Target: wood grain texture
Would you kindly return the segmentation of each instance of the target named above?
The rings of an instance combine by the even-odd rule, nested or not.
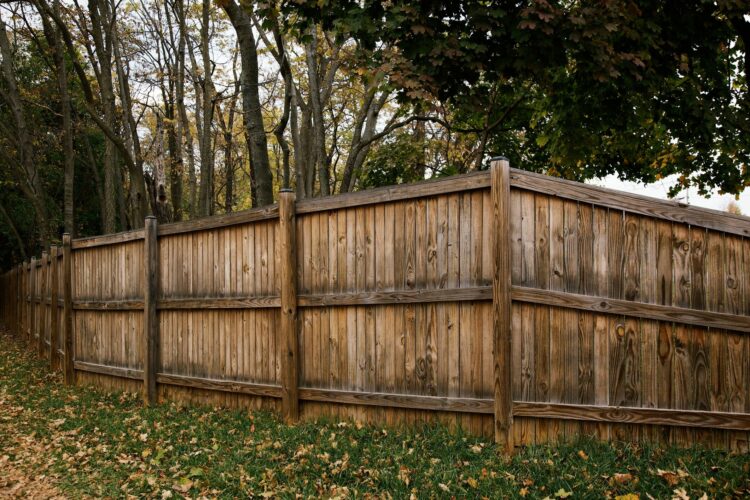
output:
[[[473,301],[492,300],[492,287],[485,286],[483,287],[463,287],[444,289],[405,290],[362,292],[327,294],[301,294],[298,298],[300,307],[344,306],[357,305],[374,305],[412,303],[427,303]]]
[[[282,409],[284,419],[292,423],[299,418],[299,357],[297,303],[297,245],[296,236],[295,197],[293,193],[289,191],[280,192],[279,211],[279,222],[280,276],[281,302],[280,343],[279,341],[281,368]]]
[[[161,299],[157,301],[156,307],[160,310],[172,310],[195,309],[205,310],[216,309],[250,309],[277,308],[281,307],[281,301],[279,296],[267,296],[263,297],[231,297],[197,298]]]
[[[58,252],[59,248],[53,245],[50,250],[50,257],[51,261],[50,268],[50,305],[52,306],[50,312],[50,343],[49,354],[50,370],[55,370],[58,363],[58,353],[59,310],[58,305],[59,283],[59,275],[60,263],[58,257]]]
[[[747,430],[750,426],[750,415],[746,414],[685,410],[676,410],[624,407],[543,403],[537,402],[514,402],[513,407],[514,415],[528,417],[594,421],[615,423],[681,426],[688,427],[699,427],[738,430]]]
[[[492,162],[491,173],[491,185],[493,212],[493,239],[492,243],[494,268],[493,277],[493,332],[495,441],[507,451],[511,451],[513,447],[512,393],[510,389],[512,385],[513,375],[511,371],[512,336],[510,325],[511,311],[511,259],[509,246],[510,230],[508,223],[510,211],[510,193],[509,164],[505,159]]]
[[[335,403],[341,403],[399,408],[407,408],[438,411],[453,411],[469,413],[493,414],[493,400],[489,399],[424,396],[407,394],[385,393],[367,393],[352,391],[330,390],[311,388],[300,388],[299,394],[301,400]]]
[[[602,207],[606,207],[675,222],[690,224],[747,237],[750,236],[750,218],[719,211],[690,206],[676,202],[656,199],[649,197],[551,177],[522,170],[512,169],[510,180],[512,186],[531,191],[548,194],[567,199],[582,201]]]
[[[28,292],[29,298],[28,304],[29,312],[29,321],[28,325],[29,335],[29,339],[33,344],[38,344],[39,340],[37,329],[37,309],[33,301],[36,297],[37,289],[37,265],[36,267],[37,260],[32,257],[30,261],[29,280],[29,288]]]
[[[303,200],[297,204],[297,213],[302,214],[329,210],[355,207],[418,198],[423,198],[436,195],[467,191],[486,188],[490,186],[490,179],[487,172],[477,172],[455,177],[423,181],[411,184],[375,188],[363,191],[322,198]]]
[[[144,229],[117,233],[105,235],[74,239],[71,243],[72,249],[76,250],[81,249],[109,245],[116,245],[121,243],[143,239],[144,237]]]
[[[595,312],[645,318],[683,324],[727,329],[746,333],[750,333],[750,317],[681,307],[668,306],[593,296],[524,287],[514,286],[511,291],[513,300]]]
[[[163,236],[191,232],[201,231],[260,221],[275,219],[279,217],[279,205],[270,205],[266,207],[257,208],[209,217],[199,218],[194,220],[164,224],[160,225],[158,229],[159,236]]]
[[[253,395],[277,398],[282,398],[283,387],[276,385],[252,383],[233,380],[217,379],[202,377],[177,375],[173,374],[160,373],[156,375],[157,383],[171,385],[216,391]]]
[[[158,362],[153,369],[159,396],[189,403],[283,410],[287,339],[297,342],[297,399],[300,418],[352,418],[381,425],[439,422],[492,438],[498,427],[515,446],[590,435],[603,439],[710,445],[738,451],[748,442],[748,429],[741,427],[750,413],[750,299],[750,238],[725,227],[746,219],[697,219],[706,213],[577,185],[510,170],[510,183],[497,183],[508,195],[497,212],[492,172],[480,172],[466,177],[300,202],[283,228],[279,207],[157,228],[156,260],[159,271],[153,301],[156,312]],[[150,359],[144,354],[147,256],[144,231],[76,241],[0,276],[0,314],[7,326],[30,339],[33,350],[60,356],[67,380],[118,390],[138,390]],[[294,308],[298,318],[291,337],[284,335],[283,296],[290,278],[297,281]],[[509,332],[509,347],[498,350],[498,329]],[[506,285],[507,310],[496,299]],[[497,259],[507,251],[509,264]]]
[[[158,290],[159,270],[157,232],[157,222],[155,217],[146,218],[144,245],[144,263],[145,277],[143,318],[144,316],[143,337],[141,351],[141,357],[143,361],[143,378],[144,382],[143,393],[144,404],[153,405],[157,399],[156,384],[156,374],[159,363],[159,325],[157,315],[156,302]]]
[[[66,385],[71,385],[75,383],[73,362],[74,354],[73,348],[74,342],[72,297],[72,263],[71,240],[70,234],[66,233],[63,236],[63,270],[62,274],[63,288],[63,313],[62,317],[63,325],[63,347],[64,351],[63,362],[63,368],[64,380]]]
[[[115,377],[139,380],[143,380],[144,375],[143,370],[131,369],[132,368],[113,366],[81,361],[74,361],[73,365],[75,370],[76,370],[107,375]]]
[[[38,261],[38,280],[35,301],[37,305],[37,354],[39,358],[44,358],[47,350],[46,341],[46,337],[49,331],[46,321],[46,308],[44,302],[45,296],[49,286],[48,279],[48,253],[44,250],[40,261]]]

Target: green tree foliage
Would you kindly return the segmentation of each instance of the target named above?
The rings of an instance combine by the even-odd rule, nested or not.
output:
[[[363,189],[374,187],[414,182],[424,179],[426,166],[424,162],[424,144],[409,133],[398,133],[393,137],[381,143],[372,151],[364,165],[364,171],[360,185]]]
[[[403,101],[439,99],[453,113],[452,127],[473,130],[487,135],[483,156],[500,153],[509,156],[515,165],[580,180],[615,173],[626,179],[650,182],[675,173],[681,177],[675,192],[694,184],[704,193],[711,189],[737,194],[750,183],[750,109],[745,66],[747,38],[740,36],[745,14],[750,11],[746,2],[618,0],[610,2],[492,1],[412,2],[408,0],[284,1],[282,8],[291,22],[317,22],[370,48],[383,44],[397,48],[394,56],[378,61],[400,88]]]
[[[63,230],[62,212],[63,200],[63,155],[60,137],[59,112],[59,99],[54,74],[45,60],[48,47],[39,45],[40,39],[28,44],[19,44],[14,61],[15,70],[26,106],[24,110],[32,134],[34,157],[46,198],[43,202],[50,215],[48,233],[52,243],[59,243]],[[20,185],[24,181],[23,174],[20,170],[15,144],[13,121],[7,106],[0,104],[0,204],[5,213],[0,210],[0,261],[6,267],[31,255],[38,255],[44,247],[39,239],[42,229],[36,226],[35,210],[32,204],[23,194]],[[100,210],[96,179],[100,174],[104,137],[82,114],[75,118],[77,122],[77,133],[76,146],[78,162],[76,169],[82,174],[75,178],[75,189],[80,195],[80,202],[75,205],[76,234],[85,235],[99,234],[101,230]],[[74,93],[80,98],[80,88],[73,86]],[[15,236],[16,231],[20,239]]]

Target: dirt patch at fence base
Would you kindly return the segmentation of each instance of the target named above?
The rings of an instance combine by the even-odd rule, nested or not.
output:
[[[29,475],[15,466],[9,460],[9,456],[0,456],[0,499],[13,498],[54,499],[62,499],[66,497],[56,488],[53,480],[47,476],[43,475]]]

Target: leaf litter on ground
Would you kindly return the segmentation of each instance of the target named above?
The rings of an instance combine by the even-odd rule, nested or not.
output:
[[[440,425],[384,429],[359,422],[324,420],[285,426],[270,412],[181,405],[167,402],[147,408],[140,405],[140,395],[61,385],[60,376],[47,371],[47,362],[38,360],[28,345],[5,334],[0,336],[0,497],[218,498],[223,497],[341,498],[362,497],[405,498],[568,498],[593,497],[632,500],[636,498],[741,498],[750,495],[750,456],[717,450],[664,448],[583,440],[552,446],[532,446],[508,458],[484,438],[472,437]]]

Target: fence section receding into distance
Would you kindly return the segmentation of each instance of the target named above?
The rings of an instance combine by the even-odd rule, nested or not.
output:
[[[219,405],[240,405],[273,408],[289,419],[322,415],[384,423],[438,420],[493,437],[507,447],[587,434],[606,439],[645,440],[747,449],[750,432],[750,219],[508,169],[507,161],[497,160],[489,172],[297,202],[292,193],[282,192],[277,206],[163,226],[149,219],[144,230],[70,241],[2,276],[2,317],[9,330],[29,338],[53,368],[65,371],[67,381],[142,392],[147,403],[162,398]]]

